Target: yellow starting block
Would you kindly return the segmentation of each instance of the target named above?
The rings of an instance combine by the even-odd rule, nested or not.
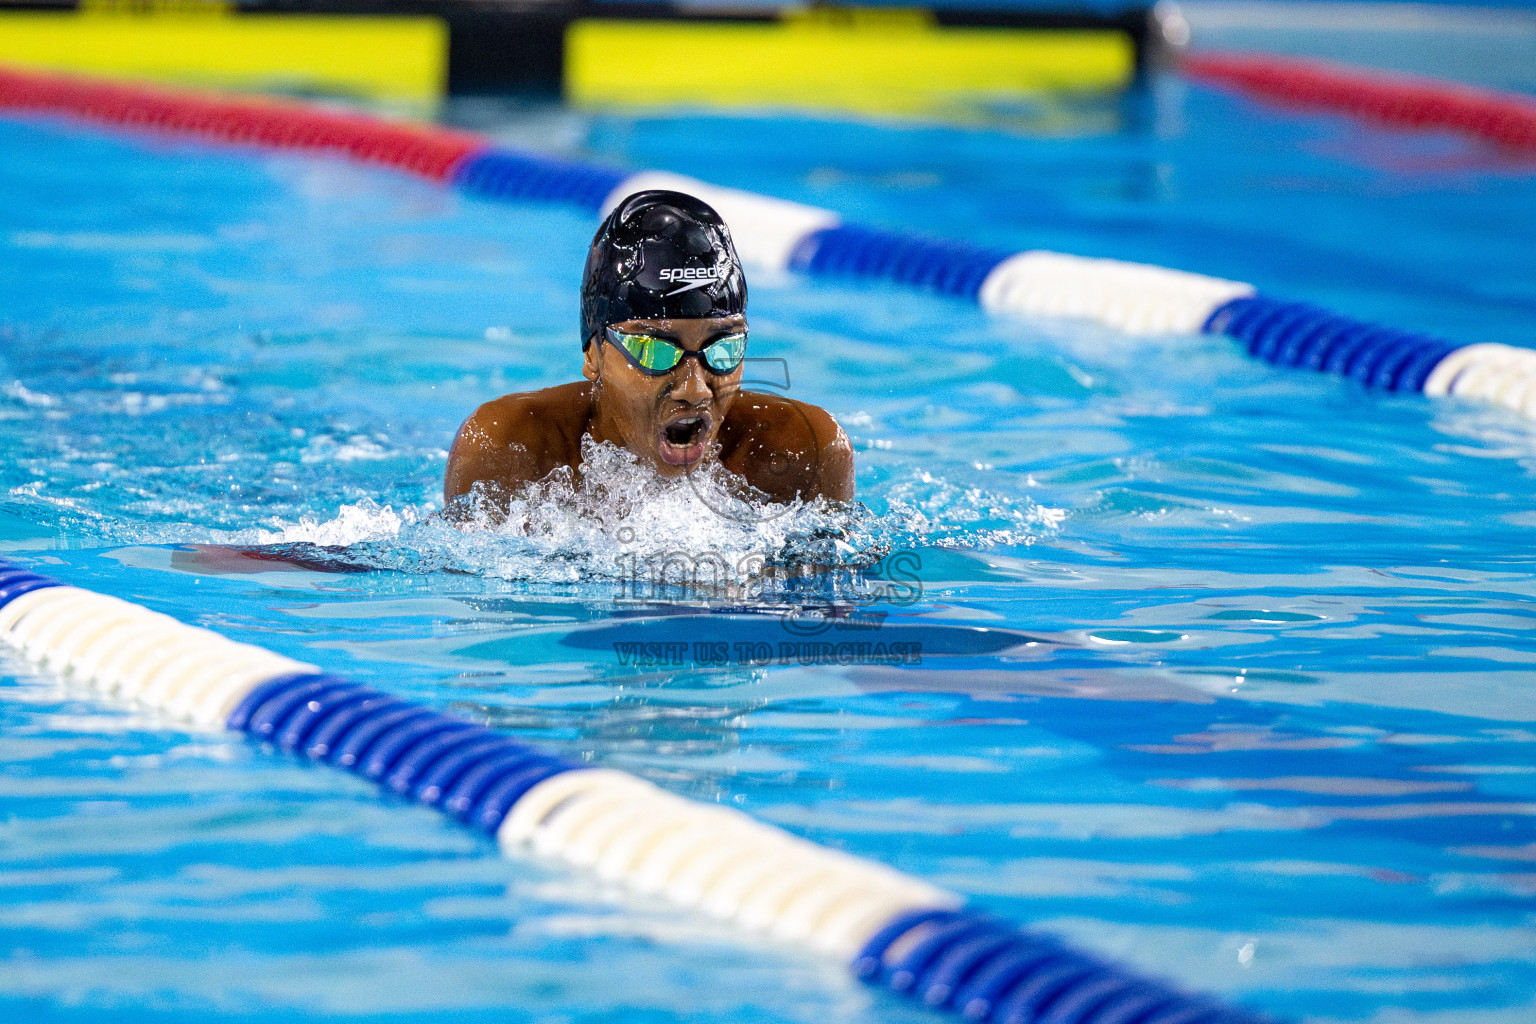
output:
[[[11,11],[0,13],[0,64],[207,87],[286,93],[347,96],[409,107],[432,106],[444,95],[447,81],[448,27],[439,18],[233,14],[226,4],[187,0],[124,3],[96,1],[74,12]]]
[[[928,11],[892,9],[815,9],[774,22],[699,22],[581,18],[571,23],[565,35],[565,93],[573,103],[596,106],[722,106],[835,108],[879,115],[919,115],[953,103],[1003,100],[1050,91],[1096,92],[1123,88],[1135,74],[1135,46],[1128,33],[1111,29],[1057,30],[939,26]]]

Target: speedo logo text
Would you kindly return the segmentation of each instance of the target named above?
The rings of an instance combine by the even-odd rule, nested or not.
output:
[[[663,268],[658,272],[661,282],[679,283],[681,285],[666,294],[673,295],[707,286],[726,277],[730,270],[730,263],[718,266]]]
[[[716,280],[725,276],[728,267],[685,267],[683,268],[662,268],[659,273],[660,279],[665,282],[705,281]]]

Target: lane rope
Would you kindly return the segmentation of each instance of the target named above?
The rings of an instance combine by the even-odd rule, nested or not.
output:
[[[49,74],[0,69],[0,111],[67,116],[102,125],[169,133],[209,142],[330,154],[410,173],[483,198],[502,201],[558,203],[601,214],[637,190],[665,187],[692,193],[715,207],[729,225],[742,261],[755,269],[821,278],[884,281],[977,303],[990,313],[1028,317],[1068,317],[1092,321],[1130,335],[1225,334],[1242,343],[1251,355],[1279,366],[1305,368],[1349,378],[1369,388],[1486,400],[1536,419],[1530,350],[1492,343],[1469,346],[1360,321],[1318,307],[1261,296],[1248,284],[1155,266],[1041,251],[1019,253],[844,223],[836,212],[656,171],[638,172],[541,156],[489,144],[477,136],[423,124],[405,124],[288,101],[225,97]]]
[[[1180,71],[1192,79],[1298,109],[1334,112],[1391,128],[1451,130],[1517,152],[1536,152],[1536,98],[1320,61],[1267,54],[1202,52],[1185,54],[1180,61]]]
[[[748,930],[846,961],[861,980],[972,1020],[1013,1024],[1261,1024],[1263,1019],[1241,1008],[1188,994],[965,905],[960,896],[880,864],[812,843],[726,806],[685,800],[635,776],[559,756],[466,721],[119,599],[71,586],[0,559],[0,638],[39,667],[118,700],[147,707],[194,728],[235,730],[285,753],[344,768],[493,836],[507,855],[547,857]]]

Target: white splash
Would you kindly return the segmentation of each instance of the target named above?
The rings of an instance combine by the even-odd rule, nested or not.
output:
[[[256,531],[255,543],[266,545],[302,543],[325,547],[348,547],[362,543],[385,541],[398,537],[402,527],[416,522],[416,514],[410,508],[398,514],[389,506],[379,506],[371,501],[365,500],[356,504],[341,506],[335,518],[324,522],[312,516],[303,516],[297,524],[277,529]]]
[[[266,527],[231,532],[160,527],[137,541],[292,547],[304,561],[416,573],[446,570],[532,583],[557,584],[601,580],[665,580],[674,569],[684,577],[742,582],[760,576],[764,566],[860,568],[870,566],[896,551],[910,548],[1026,545],[1058,528],[1063,512],[948,482],[921,470],[886,487],[886,511],[821,499],[775,503],[714,462],[679,478],[664,478],[626,449],[587,440],[583,444],[582,472],[563,470],[519,491],[509,504],[474,493],[444,513],[425,506],[397,508],[368,500],[342,505],[331,519],[306,514],[295,523],[272,522]]]

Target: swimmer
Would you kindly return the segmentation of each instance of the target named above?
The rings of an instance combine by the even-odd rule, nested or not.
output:
[[[728,229],[716,212],[699,199],[677,192],[654,190],[629,195],[601,224],[588,254],[581,293],[582,381],[498,398],[481,406],[460,428],[449,455],[444,487],[447,504],[474,490],[500,500],[564,467],[579,473],[583,437],[624,447],[664,477],[677,478],[713,460],[774,502],[823,497],[846,502],[855,496],[852,445],[831,415],[819,407],[783,397],[740,390],[748,341],[746,284]]]

